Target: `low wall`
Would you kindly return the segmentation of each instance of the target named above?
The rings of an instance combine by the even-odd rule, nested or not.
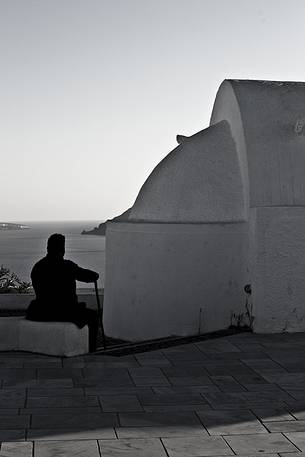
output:
[[[151,339],[174,335],[185,336],[227,328],[230,324],[232,312],[240,313],[245,311],[245,297],[243,288],[249,279],[246,262],[248,258],[248,223],[197,224],[121,223],[107,223],[106,242],[106,266],[104,312],[104,320],[105,332],[110,336],[132,341]]]
[[[35,294],[22,294],[11,293],[7,294],[0,294],[0,309],[26,309],[31,301],[35,298]],[[93,309],[97,309],[96,296],[94,293],[85,293],[80,290],[77,291],[78,296],[78,300],[86,302],[87,306]],[[99,293],[101,304],[103,300],[103,290],[100,290]]]

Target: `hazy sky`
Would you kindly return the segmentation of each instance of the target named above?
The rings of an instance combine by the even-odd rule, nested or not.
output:
[[[155,166],[175,145],[176,133],[188,135],[207,127],[217,89],[224,78],[292,80],[305,81],[305,0],[28,0],[0,0],[0,147],[1,153],[0,170],[0,221],[91,219],[103,220],[117,215],[132,205],[142,184]]]

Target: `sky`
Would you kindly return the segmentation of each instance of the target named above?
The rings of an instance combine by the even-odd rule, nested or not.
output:
[[[104,220],[115,216],[132,206],[142,185],[153,169],[177,145],[176,134],[190,135],[208,126],[217,89],[225,78],[305,81],[305,2],[301,0],[97,0],[0,0],[0,221],[69,220]]]

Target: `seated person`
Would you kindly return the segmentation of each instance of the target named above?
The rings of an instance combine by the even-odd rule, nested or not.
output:
[[[36,299],[32,300],[26,312],[26,318],[30,320],[39,321],[62,321],[71,322],[82,328],[87,324],[89,328],[89,351],[92,352],[96,349],[96,341],[98,326],[98,317],[96,311],[86,308],[86,304],[82,302],[79,303],[76,293],[76,280],[89,283],[95,281],[99,278],[99,274],[91,270],[81,268],[75,263],[69,260],[64,259],[65,251],[65,237],[60,234],[54,234],[49,237],[47,244],[47,255],[36,263],[32,269],[31,276],[33,287],[36,295]]]

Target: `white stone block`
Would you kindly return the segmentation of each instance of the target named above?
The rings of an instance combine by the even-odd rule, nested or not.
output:
[[[34,352],[48,355],[65,356],[73,356],[88,353],[88,327],[86,326],[80,329],[74,324],[69,322],[38,322],[26,320],[24,317],[4,317],[0,319],[0,350],[4,351],[9,350],[18,350]]]
[[[19,346],[19,329],[20,317],[2,317],[0,320],[0,351],[18,350]]]
[[[73,356],[88,353],[88,327],[86,326],[80,329],[74,324],[69,322],[37,322],[24,319],[20,320],[19,329],[20,327],[19,339],[19,348],[26,351],[41,353],[49,355],[66,356]]]

